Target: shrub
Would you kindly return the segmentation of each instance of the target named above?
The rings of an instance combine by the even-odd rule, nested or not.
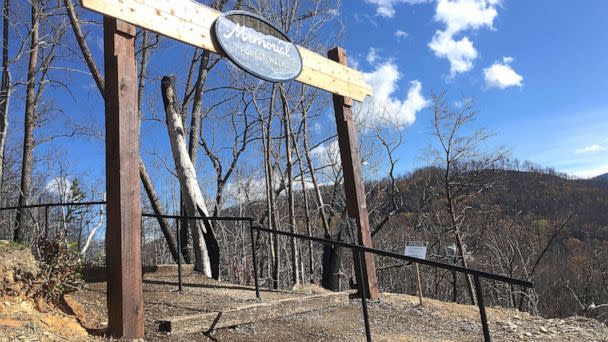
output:
[[[83,266],[82,262],[74,244],[67,243],[61,239],[39,242],[41,271],[36,282],[39,286],[36,297],[42,298],[47,302],[55,304],[59,303],[63,294],[78,290],[83,284],[82,272]]]

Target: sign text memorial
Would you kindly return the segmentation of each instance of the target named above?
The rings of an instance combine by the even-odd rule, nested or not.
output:
[[[216,19],[214,30],[215,37],[222,49],[233,63],[257,77],[274,82],[281,82],[295,79],[302,72],[302,59],[296,45],[292,43],[286,35],[263,18],[251,13],[242,11],[233,11],[222,15]]]

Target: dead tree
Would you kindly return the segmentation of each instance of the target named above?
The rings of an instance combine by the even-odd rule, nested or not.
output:
[[[175,91],[175,78],[164,76],[161,83],[163,100],[165,109],[167,126],[176,169],[179,179],[182,194],[185,201],[186,212],[188,216],[209,217],[208,211],[196,176],[196,171],[189,157],[186,146],[185,133],[178,107],[177,97]],[[209,220],[195,220],[196,224],[190,224],[190,231],[192,235],[195,258],[195,270],[205,273],[208,277],[219,278],[219,246],[215,237],[212,224]]]
[[[457,110],[451,110],[445,100],[445,93],[433,96],[433,131],[438,147],[431,151],[442,172],[441,183],[438,195],[444,200],[447,217],[447,227],[454,238],[456,249],[456,258],[464,267],[468,267],[469,256],[465,242],[465,229],[470,207],[466,204],[484,190],[491,186],[491,182],[480,182],[479,173],[490,167],[497,161],[505,157],[506,152],[500,148],[490,152],[481,152],[479,147],[493,135],[482,129],[477,129],[468,134],[462,134],[474,120],[478,113],[474,108],[472,100],[465,100],[461,108]],[[476,303],[474,286],[471,277],[466,275],[467,288],[469,297],[472,304]],[[454,278],[454,295],[458,292],[456,278]]]
[[[9,40],[9,0],[3,0],[3,31],[2,35],[3,39],[2,52],[2,72],[0,88],[0,191],[2,190],[3,180],[4,158],[6,141],[8,126],[8,112],[11,88],[11,76],[9,70],[9,60],[8,56]]]
[[[268,109],[268,116],[264,115],[266,111],[259,103],[255,88],[251,90],[251,94],[255,110],[258,113],[260,128],[262,136],[262,149],[266,200],[266,216],[268,228],[274,230],[278,230],[278,224],[275,197],[275,176],[271,161],[272,131],[272,122],[274,114],[274,101],[276,93],[276,88],[273,84],[271,88]],[[279,247],[278,237],[273,234],[269,234],[269,245],[272,264],[270,275],[273,289],[278,289],[280,281],[280,255],[281,251]]]
[[[25,116],[21,176],[20,191],[18,205],[23,206],[29,204],[32,177],[33,163],[34,135],[34,129],[36,125],[36,80],[38,69],[39,45],[39,28],[41,12],[41,1],[31,0],[31,30],[29,60],[27,71],[27,80],[25,106]],[[16,219],[16,225],[13,239],[16,241],[22,241],[24,237],[23,227],[25,222],[22,210],[19,210]]]
[[[296,233],[296,228],[295,207],[293,185],[294,178],[293,173],[292,146],[291,137],[292,139],[291,115],[291,111],[285,92],[283,85],[279,85],[279,90],[283,113],[283,121],[285,145],[286,166],[288,207],[289,227],[291,233]],[[300,256],[298,244],[295,238],[290,238],[291,257],[292,277],[293,285],[296,285],[300,284]]]

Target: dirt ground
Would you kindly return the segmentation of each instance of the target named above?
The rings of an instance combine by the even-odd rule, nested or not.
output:
[[[354,299],[347,305],[225,329],[220,329],[208,334],[171,335],[157,331],[156,320],[173,316],[218,311],[256,302],[254,288],[217,282],[195,274],[187,274],[184,278],[184,289],[182,293],[174,292],[177,288],[176,277],[172,271],[144,275],[145,325],[147,341],[364,341],[365,335],[360,300]],[[417,306],[417,297],[395,294],[382,294],[380,301],[368,303],[373,336],[375,341],[482,341],[482,336],[477,307],[442,302],[426,299],[423,306]],[[65,298],[76,317],[54,312],[45,314],[35,311],[35,305],[26,303],[0,303],[0,341],[95,341],[104,340],[103,335],[107,322],[105,306],[105,282],[87,283],[85,290],[70,295]],[[488,308],[491,335],[495,341],[608,341],[608,330],[598,322],[579,317],[550,320],[511,310]],[[325,291],[313,286],[306,286],[295,293],[262,291],[263,300],[268,301]]]
[[[369,308],[372,334],[374,341],[483,341],[481,325],[476,307],[442,302],[426,299],[423,306],[418,306],[418,297],[394,294],[382,294],[379,301],[370,303]],[[200,335],[171,339],[175,341],[200,340],[235,341],[364,341],[365,337],[360,300],[352,300],[350,305],[316,312],[312,312],[229,329],[219,330],[210,336]],[[488,313],[492,337],[494,341],[608,341],[608,330],[598,322],[579,317],[566,319],[548,320],[512,310],[489,308]]]

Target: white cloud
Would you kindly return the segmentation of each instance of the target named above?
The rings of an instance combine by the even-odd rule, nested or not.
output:
[[[338,141],[334,140],[335,141],[318,146],[311,151],[312,156],[318,161],[320,165],[340,165],[340,156],[339,145]]]
[[[377,51],[375,48],[371,47],[368,52],[366,59],[369,64],[374,64],[378,58]]]
[[[513,57],[503,57],[503,62],[496,62],[489,67],[484,69],[484,73],[485,83],[488,88],[494,87],[498,88],[503,89],[514,86],[522,87],[523,77],[513,70],[509,64],[513,61]]]
[[[575,151],[576,154],[589,154],[601,152],[606,150],[606,148],[602,146],[597,144],[594,144],[583,148],[577,149]]]
[[[497,15],[497,6],[500,5],[501,0],[438,0],[435,15],[435,20],[445,24],[445,31],[437,30],[428,47],[440,58],[446,58],[450,63],[450,76],[453,77],[457,74],[466,72],[472,69],[474,60],[477,58],[478,54],[472,42],[467,36],[457,39],[456,36],[464,31],[471,30],[477,30],[483,28],[493,29],[493,22]]]
[[[338,140],[335,140],[318,146],[311,151],[312,156],[317,168],[322,167],[317,172],[320,184],[330,184],[334,181],[341,170],[341,160]]]
[[[454,34],[463,31],[473,29],[479,29],[485,27],[492,28],[494,19],[497,15],[496,7],[500,4],[500,1],[494,0],[439,0],[436,7],[435,20],[446,24],[446,32]]]
[[[586,179],[593,178],[600,175],[608,173],[608,164],[588,169],[583,169],[567,172],[571,175],[580,178]]]
[[[365,0],[367,3],[372,4],[377,6],[376,11],[377,15],[390,18],[394,17],[395,13],[394,5],[401,3],[416,4],[429,2],[432,0]]]
[[[61,196],[62,198],[66,197],[73,182],[69,179],[65,177],[56,177],[47,182],[45,187],[46,191],[55,196]]]
[[[408,37],[409,35],[408,33],[402,30],[399,29],[395,31],[394,35],[397,39],[399,41],[400,39],[404,39]]]
[[[446,32],[437,31],[432,40],[429,44],[429,48],[434,51],[436,57],[445,58],[450,62],[450,74],[452,77],[459,73],[463,73],[472,69],[473,65],[473,61],[477,58],[478,54],[471,41],[466,36],[459,40],[454,40],[452,35]]]
[[[224,207],[229,207],[238,204],[243,204],[258,200],[265,198],[266,182],[264,178],[261,175],[253,173],[246,177],[239,175],[230,181],[225,187],[225,194]]]
[[[377,66],[375,70],[364,74],[365,81],[370,84],[374,90],[374,96],[365,100],[364,103],[356,108],[357,120],[368,126],[387,123],[391,123],[401,128],[408,126],[414,123],[416,119],[416,113],[420,111],[429,105],[429,101],[422,96],[422,85],[418,80],[411,81],[407,94],[402,101],[394,95],[398,89],[397,83],[402,76],[396,64],[391,61],[388,61]]]

